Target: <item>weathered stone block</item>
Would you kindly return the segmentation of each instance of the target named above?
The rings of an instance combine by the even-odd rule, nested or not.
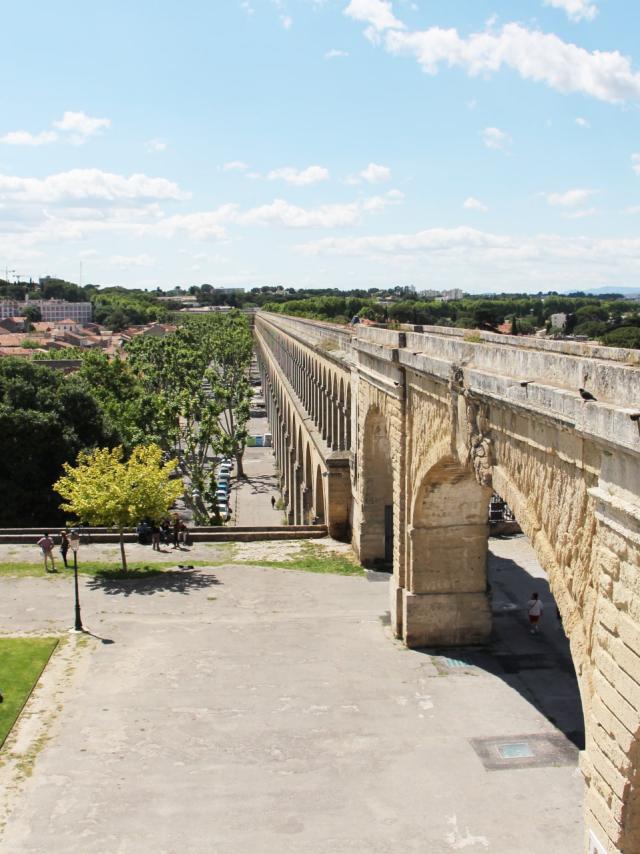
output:
[[[408,647],[463,645],[483,643],[487,641],[491,632],[491,615],[488,598],[484,593],[415,594],[404,590],[403,595],[403,638]]]

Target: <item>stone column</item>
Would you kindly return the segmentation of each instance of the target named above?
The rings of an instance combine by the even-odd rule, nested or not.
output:
[[[295,486],[294,491],[294,524],[299,525],[303,524],[302,515],[302,500],[303,496],[302,475],[302,466],[296,462],[294,466],[294,482]]]
[[[408,531],[410,573],[408,588],[403,590],[402,613],[403,639],[408,647],[464,645],[487,642],[493,625],[487,591],[486,569],[488,537],[488,523],[472,523],[437,527],[411,527]],[[455,508],[450,509],[455,518]]]

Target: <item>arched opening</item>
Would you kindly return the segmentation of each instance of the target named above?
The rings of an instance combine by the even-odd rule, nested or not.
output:
[[[298,525],[303,523],[303,507],[302,502],[303,494],[303,470],[304,462],[301,426],[298,426],[294,460],[294,500],[293,504],[294,516],[293,523]]]
[[[314,505],[315,515],[314,524],[325,524],[325,514],[324,487],[322,473],[320,466],[318,464],[316,471],[314,498]]]
[[[487,641],[491,631],[491,615],[487,593],[487,574],[488,508],[491,490],[479,484],[473,471],[463,467],[454,458],[445,458],[432,467],[425,475],[416,493],[408,535],[409,556],[407,586],[403,608],[405,640],[411,646],[470,644]]]
[[[305,453],[303,496],[303,524],[311,524],[312,520],[313,484],[311,458],[309,443],[307,442]]]
[[[364,428],[363,461],[362,519],[360,537],[360,559],[363,565],[391,570],[393,566],[393,535],[394,531],[393,494],[393,475],[390,443],[385,419],[377,408],[373,408],[367,415]]]

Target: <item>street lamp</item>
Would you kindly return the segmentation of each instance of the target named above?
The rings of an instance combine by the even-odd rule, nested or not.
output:
[[[74,562],[75,605],[75,632],[84,632],[82,624],[81,617],[79,597],[77,558],[80,542],[79,532],[74,529],[69,533],[69,545],[73,552]]]

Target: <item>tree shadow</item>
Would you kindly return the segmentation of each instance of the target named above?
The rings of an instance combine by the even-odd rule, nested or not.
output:
[[[158,593],[178,593],[187,595],[193,591],[203,590],[222,584],[213,573],[203,573],[195,569],[185,569],[183,570],[159,570],[154,573],[149,573],[136,578],[127,577],[119,578],[118,571],[98,573],[87,582],[87,587],[92,590],[98,590],[109,595],[121,595],[127,597],[133,595],[149,596]]]
[[[478,668],[499,678],[516,691],[580,750],[584,749],[585,739],[583,709],[575,670],[568,641],[559,618],[556,604],[546,578],[533,576],[517,561],[489,553],[488,576],[492,607],[493,625],[490,643],[481,647],[428,648],[419,651],[433,656],[440,671],[447,674],[464,673],[466,668]],[[527,602],[535,590],[545,605],[538,635],[531,635],[528,619]]]
[[[265,494],[272,493],[277,489],[274,475],[259,475],[251,477],[245,475],[241,481],[243,484],[247,484],[251,486],[251,494]]]

